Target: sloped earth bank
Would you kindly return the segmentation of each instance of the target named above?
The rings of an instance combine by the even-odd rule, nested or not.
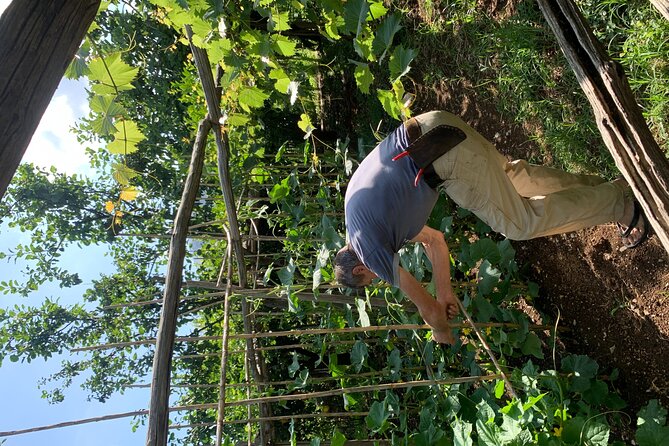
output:
[[[650,399],[657,398],[668,408],[669,404],[669,257],[655,236],[637,249],[623,251],[616,229],[612,224],[564,235],[513,243],[526,278],[540,284],[540,296],[533,304],[556,320],[559,314],[561,326],[571,329],[562,338],[566,351],[589,356],[597,360],[603,373],[617,368],[621,374],[613,384],[631,405],[626,411],[632,415]],[[412,108],[416,114],[435,109],[443,109],[458,114],[492,142],[509,158],[537,158],[539,148],[530,141],[528,127],[508,122],[501,118],[494,104],[481,97],[465,75],[456,70],[450,81],[436,81],[429,85],[415,84],[416,101]],[[425,48],[421,48],[420,59],[412,70],[412,78],[417,82],[437,66],[447,73],[449,61]],[[508,14],[513,0],[492,13]],[[420,15],[420,1],[414,13]],[[550,162],[549,154],[543,158]],[[493,7],[500,8],[496,1]]]

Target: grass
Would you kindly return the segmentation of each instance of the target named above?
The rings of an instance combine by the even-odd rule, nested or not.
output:
[[[418,70],[426,87],[471,85],[470,95],[495,103],[499,113],[505,119],[522,124],[542,150],[538,161],[551,159],[553,165],[575,171],[596,173],[610,178],[618,173],[613,161],[602,141],[589,104],[535,2],[523,0],[513,3],[515,8],[504,11],[485,11],[469,0],[451,1],[427,0],[418,2],[419,8],[404,5],[404,11],[413,22],[413,29],[406,33],[411,45],[420,50]],[[622,64],[641,108],[658,143],[669,154],[669,23],[647,1],[599,0],[582,0],[578,3],[597,36],[604,44],[613,58]]]

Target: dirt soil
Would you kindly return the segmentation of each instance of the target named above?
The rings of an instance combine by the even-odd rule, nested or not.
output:
[[[600,373],[608,373],[616,367],[621,375],[614,383],[630,406],[627,411],[633,414],[650,399],[657,398],[668,408],[669,403],[669,256],[655,236],[636,249],[624,251],[615,225],[606,225],[564,235],[513,243],[526,278],[540,284],[540,296],[535,302],[537,308],[570,329],[562,338],[566,351],[590,356],[600,364]],[[457,114],[496,145],[499,150],[510,158],[536,159],[540,149],[530,141],[528,124],[522,126],[502,120],[494,105],[481,98],[465,77],[456,82],[436,82],[430,85],[415,84],[416,101],[412,108],[415,114],[435,109],[444,109]],[[413,77],[420,80],[420,70],[429,70],[435,66],[445,66],[439,55],[420,50],[423,60]],[[498,13],[507,14],[513,2],[508,2]],[[543,157],[546,163],[550,164],[550,158]]]

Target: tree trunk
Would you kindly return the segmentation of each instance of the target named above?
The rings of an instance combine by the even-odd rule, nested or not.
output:
[[[0,17],[0,102],[0,199],[3,196],[58,85],[65,71],[80,45],[99,7],[100,0],[14,0]]]
[[[575,4],[570,0],[539,0],[539,5],[593,108],[596,120],[604,141],[619,168],[639,201],[648,220],[666,251],[669,252],[669,161],[652,136],[620,65],[610,59],[600,42],[596,39]]]

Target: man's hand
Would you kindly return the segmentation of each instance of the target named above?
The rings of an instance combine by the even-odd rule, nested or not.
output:
[[[433,340],[440,343],[453,344],[455,343],[450,322],[458,313],[457,303],[453,302],[442,302],[435,299],[433,308],[429,312],[425,311],[421,312],[421,314],[426,323],[432,327],[433,333]],[[454,300],[456,298],[452,296]]]

